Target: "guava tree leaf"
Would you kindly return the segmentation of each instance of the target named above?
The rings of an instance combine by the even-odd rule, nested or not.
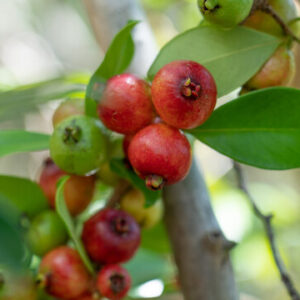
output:
[[[218,108],[207,121],[201,126],[195,129],[187,131],[206,144],[218,151],[240,162],[260,168],[279,170],[295,168],[300,167],[300,90],[289,88],[277,87],[257,91],[242,96]]]
[[[73,221],[66,206],[64,196],[64,186],[66,182],[69,178],[69,176],[64,176],[59,182],[57,189],[55,202],[56,206],[56,210],[58,214],[61,218],[65,225],[69,235],[73,242],[83,262],[90,273],[93,274],[94,272],[93,266],[88,256],[82,243],[80,238],[77,236]]]
[[[3,156],[14,153],[23,152],[41,151],[49,149],[49,142],[50,136],[46,134],[31,132],[26,131],[22,130],[2,130],[0,133],[0,157]]]
[[[167,258],[151,251],[140,248],[135,255],[129,262],[124,265],[129,272],[132,278],[132,285],[136,286],[151,280],[158,279],[158,278],[162,279],[166,277],[172,273],[173,269],[170,263]]]
[[[133,186],[142,191],[145,197],[146,201],[146,207],[153,205],[157,200],[161,198],[161,191],[153,191],[147,188],[144,181],[140,178],[139,178],[137,174],[127,167],[125,165],[122,159],[112,159],[110,162],[110,166],[113,171],[113,172],[117,173],[120,177],[125,179],[129,181]]]
[[[159,223],[152,228],[144,230],[142,236],[141,248],[145,249],[161,254],[167,254],[171,252],[171,249],[168,237],[164,226],[162,222]]]
[[[115,37],[112,42],[101,64],[95,72],[91,78],[86,90],[86,104],[85,108],[86,114],[92,117],[97,117],[96,109],[97,107],[97,99],[100,98],[104,88],[106,80],[116,75],[121,73],[126,70],[130,63],[133,57],[134,53],[134,43],[131,34],[132,30],[139,21],[130,21]]]
[[[14,269],[21,269],[27,266],[29,253],[26,248],[25,244],[23,240],[20,228],[19,219],[19,213],[14,207],[10,205],[9,200],[1,195],[0,196],[0,255],[0,265],[5,268]]]
[[[26,178],[23,178],[11,176],[0,175],[0,197],[3,196],[7,203],[14,206],[20,214],[25,214],[31,218],[44,210],[48,208],[48,202],[41,189],[38,184]]]
[[[216,81],[218,92],[218,96],[222,96],[241,86],[254,75],[274,52],[281,41],[276,37],[244,27],[238,26],[232,29],[228,30],[217,27],[205,25],[196,27],[177,36],[164,46],[161,50],[148,72],[149,79],[152,80],[157,72],[166,64],[175,60],[193,60],[205,66],[212,74]]]
[[[74,74],[67,76],[61,77],[33,84],[21,86],[10,90],[0,92],[0,121],[14,120],[25,114],[24,113],[32,110],[39,104],[45,103],[51,100],[55,100],[63,98],[75,93],[81,92],[85,89],[86,75],[82,74]]]

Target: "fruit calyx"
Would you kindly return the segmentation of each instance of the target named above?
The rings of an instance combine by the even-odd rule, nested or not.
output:
[[[117,234],[124,235],[128,233],[130,229],[130,227],[127,220],[125,218],[121,217],[117,217],[114,221],[113,227]]]
[[[124,276],[123,276],[120,274],[115,274],[110,277],[111,289],[112,290],[114,294],[118,294],[124,290],[125,286],[125,281]]]
[[[189,78],[185,79],[183,84],[181,88],[181,92],[182,96],[188,99],[192,100],[196,100],[200,95],[201,91],[201,87],[200,85],[193,82],[192,82],[191,78],[187,77]]]
[[[165,183],[165,181],[163,177],[158,175],[148,175],[145,180],[146,186],[150,189],[155,191],[160,190],[164,187]]]
[[[50,279],[51,275],[51,273],[41,274],[42,273],[38,274],[36,278],[35,283],[37,287],[43,289],[47,288],[47,287],[49,284]]]
[[[65,128],[64,133],[63,141],[67,144],[74,144],[79,142],[81,135],[81,129],[77,126],[69,126]]]
[[[203,7],[204,12],[212,12],[217,9],[221,7],[220,6],[218,3],[218,0],[204,0]]]

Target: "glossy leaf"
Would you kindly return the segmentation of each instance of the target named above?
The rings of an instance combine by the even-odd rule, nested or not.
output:
[[[80,238],[77,236],[73,221],[67,208],[64,198],[64,186],[69,177],[70,176],[64,176],[60,181],[57,188],[55,204],[56,204],[56,211],[63,221],[65,225],[69,235],[73,242],[82,260],[89,272],[93,274],[94,270],[91,262],[90,261],[88,256],[82,243]]]
[[[26,249],[21,233],[19,223],[19,213],[14,207],[10,205],[8,199],[0,195],[0,254],[0,265],[10,269],[19,269],[27,266],[28,256],[29,254]]]
[[[146,206],[150,206],[154,203],[159,199],[161,198],[161,191],[153,191],[147,188],[144,181],[140,178],[138,176],[136,173],[127,167],[122,159],[112,159],[110,163],[111,169],[121,177],[129,181],[133,186],[142,191],[145,197],[146,201]]]
[[[26,131],[22,130],[2,130],[0,133],[0,157],[3,156],[14,153],[23,152],[27,152],[47,150],[49,147],[49,140],[50,136],[46,134],[31,132]]]
[[[212,74],[216,81],[219,97],[227,94],[242,85],[254,75],[277,48],[280,43],[279,39],[273,36],[247,28],[241,27],[237,27],[227,30],[216,27],[204,25],[185,32],[177,36],[163,47],[151,67],[148,73],[148,77],[152,80],[161,67],[170,62],[176,60],[193,60],[205,66]]]
[[[4,197],[8,203],[12,204],[21,214],[25,214],[30,218],[35,216],[35,215],[48,208],[48,202],[38,184],[26,178],[22,178],[18,177],[0,175],[0,196]]]
[[[28,85],[22,86],[6,91],[0,92],[0,121],[15,120],[19,117],[24,115],[24,113],[32,110],[39,104],[41,104],[51,100],[57,100],[68,96],[74,93],[81,92],[85,89],[85,80],[86,75],[75,75],[63,77]]]
[[[240,162],[261,168],[282,170],[300,167],[300,90],[289,88],[278,87],[258,91],[247,94],[218,108],[204,125],[192,130],[187,131],[201,141],[218,151]]]
[[[149,250],[158,253],[163,254],[167,254],[171,252],[171,250],[168,237],[164,226],[162,222],[160,222],[160,223],[153,227],[154,228],[147,229],[143,231],[142,237],[141,248]]]
[[[97,99],[100,98],[104,88],[105,82],[111,77],[121,73],[126,70],[130,63],[133,57],[134,53],[134,43],[131,36],[131,32],[134,27],[139,21],[130,21],[115,37],[112,42],[100,66],[95,72],[91,78],[86,91],[86,107],[85,105],[86,114],[93,117],[97,117],[96,109],[97,107]]]
[[[159,278],[163,278],[170,274],[172,270],[171,264],[166,257],[150,251],[140,248],[137,253],[129,262],[124,265],[129,272],[132,278],[132,283],[134,287],[145,282],[151,280]]]

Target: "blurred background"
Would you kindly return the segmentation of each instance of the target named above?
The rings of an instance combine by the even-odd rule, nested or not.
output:
[[[51,120],[54,110],[62,99],[61,95],[72,91],[71,84],[84,85],[101,61],[106,46],[101,49],[98,44],[91,25],[87,11],[88,3],[76,0],[0,0],[0,90],[4,91],[22,85],[26,85],[49,80],[46,91],[37,89],[37,94],[32,95],[32,101],[44,93],[53,94],[59,84],[61,91],[56,101],[36,105],[34,109],[26,110],[26,105],[21,98],[13,116],[8,116],[0,110],[0,129],[25,128],[29,130],[49,133],[53,130]],[[239,243],[232,253],[232,258],[238,285],[244,300],[258,299],[267,300],[282,300],[289,299],[279,279],[269,247],[266,241],[262,225],[253,214],[244,196],[237,190],[235,177],[230,160],[196,141],[195,152],[209,186],[215,212],[223,230],[228,238]],[[274,223],[277,239],[285,261],[295,281],[300,289],[300,170],[274,172],[257,169],[245,166],[250,189],[263,212],[271,212],[275,214]],[[141,298],[182,299],[170,295],[160,296],[164,293],[174,294],[178,287],[167,242],[163,233],[160,239],[152,239],[156,245],[146,246],[151,239],[145,240],[144,251],[138,252],[139,260],[133,261],[129,269],[139,274],[133,275],[143,279],[136,282],[136,287],[131,294],[132,298]],[[197,25],[201,18],[194,0],[139,0],[148,18],[158,46],[162,46],[177,34]],[[0,158],[0,173],[14,175],[36,179],[43,159],[49,154],[48,153],[18,154]],[[149,237],[157,236],[157,228],[145,234]],[[99,192],[101,198],[107,191],[101,186]],[[144,270],[139,266],[144,261]],[[300,82],[297,76],[294,83]]]

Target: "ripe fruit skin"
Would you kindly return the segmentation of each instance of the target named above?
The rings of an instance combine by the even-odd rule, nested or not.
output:
[[[52,296],[64,299],[70,299],[78,297],[88,291],[90,285],[89,276],[77,252],[73,249],[67,246],[63,246],[55,249],[50,252],[42,259],[39,270],[39,273],[45,277],[45,290]]]
[[[212,76],[206,68],[195,62],[182,60],[172,62],[164,66],[155,76],[152,85],[152,99],[155,107],[159,115],[164,122],[177,128],[188,129],[194,128],[205,122],[211,114],[216,104],[217,94],[216,85]]]
[[[79,175],[84,175],[97,169],[105,161],[107,156],[106,139],[100,128],[94,119],[87,116],[72,116],[59,123],[54,130],[50,140],[50,154],[56,164],[63,170],[69,173]]]
[[[53,127],[54,127],[62,121],[71,116],[78,115],[84,115],[84,100],[80,98],[70,98],[72,99],[68,99],[61,103],[54,113],[54,114],[52,118]]]
[[[56,190],[56,187],[58,180],[63,176],[67,174],[59,168],[53,161],[53,160],[49,158],[45,160],[42,172],[41,173],[39,180],[39,184],[48,200],[51,206],[54,207]]]
[[[283,36],[283,31],[280,25],[275,21],[273,17],[266,13],[261,11],[256,11],[250,16],[249,16],[243,24],[248,27],[271,34],[277,36]],[[269,0],[269,3],[272,7],[279,15],[286,24],[293,19],[297,18],[297,11],[296,6],[293,0]],[[298,36],[300,27],[299,21],[290,27],[297,36]]]
[[[117,132],[125,134],[135,133],[137,131],[150,123],[154,117],[154,112],[151,100],[150,87],[147,82],[131,74],[126,73],[112,77],[107,83],[100,100],[98,107],[98,114],[102,122],[110,129]]]
[[[95,176],[82,176],[72,175],[67,181],[65,185],[64,192],[64,196],[67,207],[71,215],[73,216],[77,215],[85,210],[85,209],[89,204],[92,199],[94,193],[96,180]]]
[[[100,299],[99,297],[95,295],[96,296],[92,295],[94,294],[88,293],[75,299],[71,299],[74,300],[93,300]]]
[[[32,252],[37,255],[41,256],[58,246],[63,244],[67,241],[68,235],[65,226],[59,216],[54,211],[48,210],[43,212],[34,218],[30,226],[29,230],[26,234],[26,239]]]
[[[107,265],[102,268],[98,275],[96,284],[98,289],[103,296],[109,299],[114,300],[119,300],[125,297],[131,285],[131,279],[129,274],[127,270],[118,265]]]
[[[128,213],[133,217],[134,217],[138,224],[143,228],[150,228],[157,224],[161,220],[163,212],[163,206],[161,200],[157,200],[153,205],[149,207],[145,207],[145,198],[143,194],[140,190],[136,189],[132,189],[124,195],[121,199],[120,204],[120,208]]]
[[[249,14],[251,10],[253,4],[253,0],[198,0],[198,6],[204,18],[208,21],[212,23],[217,24],[223,27],[229,28],[237,25],[243,21]]]
[[[134,254],[140,243],[140,228],[133,218],[125,212],[113,209],[103,209],[86,221],[83,228],[82,237],[83,242],[88,253],[92,260],[99,263],[106,264],[111,264],[124,262],[130,259]]]
[[[151,181],[151,177],[156,176],[163,178],[163,183],[168,185],[178,182],[186,176],[190,168],[191,162],[191,147],[186,137],[177,129],[165,124],[152,124],[139,131],[134,137],[131,142],[128,150],[130,163],[140,177],[147,180],[146,181],[147,186],[154,189],[161,187],[159,186],[152,185]]]
[[[95,187],[95,180],[96,180],[94,176],[83,176],[71,175],[67,181],[65,185],[64,192],[64,196],[66,204],[70,214],[74,216],[80,213],[87,207],[91,200],[93,196]],[[57,182],[63,176],[67,174],[59,168],[51,159],[46,159],[40,178],[39,183],[45,194],[48,200],[51,207],[55,209],[55,198]]]
[[[280,46],[273,55],[265,64],[257,74],[253,77],[245,84],[245,88],[249,90],[259,89],[276,86],[281,86],[288,85],[292,79],[295,73],[295,65],[294,56],[293,52],[288,49],[284,46]]]

